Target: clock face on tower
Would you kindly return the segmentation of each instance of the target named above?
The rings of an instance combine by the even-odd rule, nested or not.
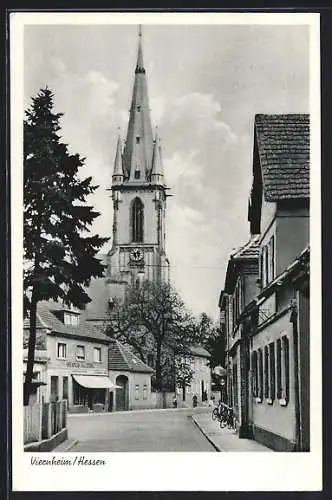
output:
[[[143,258],[143,251],[139,248],[135,248],[131,250],[130,255],[130,259],[133,261],[138,262],[142,260]]]

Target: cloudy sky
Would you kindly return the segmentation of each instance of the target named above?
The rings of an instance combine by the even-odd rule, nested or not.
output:
[[[251,180],[253,122],[255,113],[309,112],[309,30],[307,26],[244,25],[143,25],[144,60],[147,73],[153,126],[157,125],[162,141],[165,174],[173,196],[168,199],[167,232],[167,250],[172,266],[172,278],[178,290],[195,313],[205,311],[216,317],[218,298],[223,285],[228,257],[232,249],[246,242],[250,236],[247,215],[248,198]],[[102,214],[92,229],[102,235],[110,236],[112,229],[112,206],[106,188],[110,186],[118,126],[125,136],[131,97],[137,46],[137,25],[108,25],[29,25],[24,30],[24,81],[25,107],[42,86],[48,85],[55,93],[55,110],[64,112],[62,137],[72,150],[87,158],[83,174],[92,175],[100,187],[91,201]]]

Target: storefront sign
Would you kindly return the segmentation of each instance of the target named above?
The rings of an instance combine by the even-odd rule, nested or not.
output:
[[[93,368],[93,363],[89,362],[67,362],[66,365],[67,367],[72,368]]]

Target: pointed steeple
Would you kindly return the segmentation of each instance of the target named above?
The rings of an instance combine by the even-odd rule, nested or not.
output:
[[[136,66],[135,73],[145,73],[145,70],[143,60],[142,40],[142,29],[141,25],[139,25],[139,29],[138,38],[139,36],[138,43],[137,63]]]
[[[116,153],[113,172],[112,179],[112,184],[116,183],[123,182],[124,178],[123,172],[122,157],[122,143],[120,133],[119,133],[118,137]]]
[[[132,182],[148,182],[152,165],[153,145],[153,139],[149,106],[147,80],[143,60],[142,35],[142,30],[139,26],[138,40],[137,63],[136,63],[133,92],[130,110],[128,128],[125,146],[123,156],[123,167],[125,176],[125,180]]]
[[[163,184],[164,180],[164,175],[162,162],[161,155],[161,149],[160,142],[157,130],[156,133],[154,144],[153,155],[152,163],[151,178],[151,182],[155,183],[159,183]]]

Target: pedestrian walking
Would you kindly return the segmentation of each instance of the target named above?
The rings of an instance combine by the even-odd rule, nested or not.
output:
[[[176,394],[173,399],[173,408],[177,408],[177,399]]]
[[[193,401],[193,407],[197,407],[197,399],[198,399],[196,394],[194,394],[192,399]]]

